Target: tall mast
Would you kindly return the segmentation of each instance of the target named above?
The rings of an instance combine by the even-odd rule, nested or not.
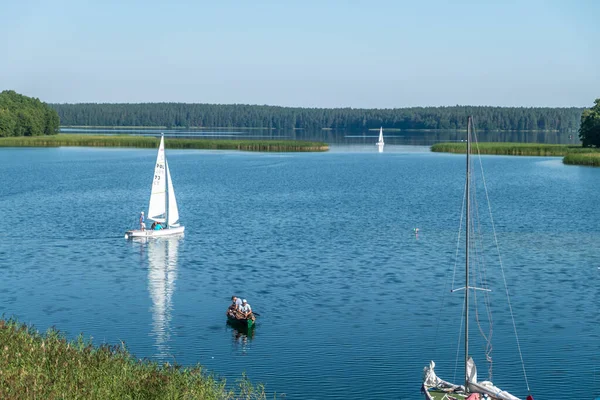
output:
[[[472,118],[468,116],[467,136],[466,179],[466,197],[467,195],[466,204],[466,251],[465,255],[466,259],[465,264],[465,390],[468,390],[468,373],[467,369],[469,353],[468,354],[469,332],[469,255],[469,247],[470,225],[470,186],[471,174],[470,163]]]

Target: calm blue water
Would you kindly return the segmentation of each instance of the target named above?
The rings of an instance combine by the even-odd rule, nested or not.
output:
[[[147,209],[155,150],[67,148],[33,149],[0,149],[0,207],[3,211],[4,228],[0,234],[0,312],[45,330],[54,325],[72,338],[81,332],[98,343],[124,343],[137,356],[189,365],[200,363],[221,376],[233,381],[245,371],[253,382],[266,382],[268,392],[285,393],[288,399],[418,399],[422,369],[430,359],[436,359],[438,376],[453,380],[463,297],[461,292],[450,295],[446,284],[453,267],[464,179],[464,156],[430,153],[426,147],[387,146],[383,154],[371,146],[333,146],[331,152],[314,154],[267,154],[218,151],[167,151],[186,236],[179,240],[158,240],[147,243],[124,241],[123,232],[135,225],[139,211]],[[529,383],[536,399],[556,399],[556,393],[569,393],[568,398],[586,399],[600,394],[600,206],[600,169],[562,165],[560,158],[506,157],[482,157]],[[496,384],[525,398],[526,388],[500,276],[488,268],[493,289],[493,379]],[[252,338],[226,326],[225,314],[232,293],[246,298],[261,316]],[[471,352],[478,362],[480,379],[487,377],[482,341],[473,325]],[[418,239],[411,231],[420,227]]]

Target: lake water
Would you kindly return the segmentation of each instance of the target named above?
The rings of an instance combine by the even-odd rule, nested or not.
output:
[[[139,211],[146,210],[156,150],[79,148],[0,149],[0,207],[3,211],[4,228],[0,233],[0,313],[34,325],[42,331],[54,325],[72,338],[81,332],[98,343],[125,343],[136,356],[189,365],[197,363],[232,381],[245,371],[253,382],[264,382],[269,392],[285,393],[287,399],[419,399],[422,369],[430,359],[436,360],[438,375],[450,381],[454,376],[462,301],[462,292],[450,294],[445,285],[453,267],[464,180],[464,156],[430,153],[427,147],[387,146],[382,154],[372,145],[335,145],[326,153],[271,154],[219,151],[167,151],[183,224],[187,227],[185,238],[137,242],[123,240],[124,231],[136,225]],[[564,398],[591,399],[600,394],[600,206],[600,169],[563,165],[560,158],[486,156],[483,161],[516,322],[530,386],[537,400],[557,398],[556,393],[565,393]],[[500,278],[492,276],[494,319],[494,383],[525,398],[526,389],[517,348]],[[252,338],[226,326],[225,311],[233,293],[248,299],[260,316]],[[471,352],[478,362],[480,379],[487,373],[477,328],[473,326]]]
[[[375,129],[355,132],[340,130],[292,130],[233,128],[216,128],[168,129],[146,128],[75,128],[61,127],[61,133],[94,134],[116,134],[149,135],[154,136],[164,133],[166,137],[184,137],[230,139],[285,139],[319,141],[339,145],[371,145],[377,141],[379,129]],[[487,132],[478,132],[480,142],[512,142],[581,145],[577,133],[573,132],[538,131],[521,131]],[[461,141],[466,139],[466,132],[453,130],[418,130],[396,131],[384,129],[385,143],[393,145],[421,145],[430,146],[436,143]]]

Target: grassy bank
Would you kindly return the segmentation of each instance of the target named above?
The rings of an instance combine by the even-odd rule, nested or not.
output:
[[[217,380],[204,372],[200,366],[192,368],[183,368],[166,364],[161,366],[154,362],[137,360],[122,347],[108,346],[95,347],[81,338],[75,341],[68,341],[57,331],[51,330],[42,335],[32,328],[11,320],[0,319],[0,398],[5,399],[187,399],[266,399],[263,386],[254,387],[244,377],[238,382],[235,389],[228,389],[223,380]]]
[[[93,135],[59,134],[50,136],[20,137],[12,137],[0,138],[0,147],[49,147],[72,146],[111,147],[158,148],[159,138],[155,137],[127,135]],[[199,149],[236,150],[270,152],[314,152],[325,151],[329,149],[327,144],[319,142],[284,140],[240,140],[218,139],[172,138],[166,137],[166,145],[168,149]]]
[[[590,152],[588,153],[571,153],[566,155],[563,159],[564,164],[576,165],[580,165],[600,167],[600,152]]]
[[[547,144],[521,143],[499,143],[485,142],[473,147],[473,152],[477,154],[477,148],[481,154],[506,155],[537,156],[564,156],[563,163],[573,165],[600,166],[600,149],[592,148],[586,148],[579,146],[574,146]],[[466,153],[466,143],[439,143],[432,146],[431,150],[435,152]]]
[[[506,155],[539,156],[565,156],[569,151],[569,146],[565,145],[526,143],[492,142],[482,142],[477,145],[473,144],[473,153],[477,152],[478,149],[481,154]],[[430,148],[433,152],[466,153],[466,143],[462,142],[460,143],[439,143],[435,144]]]

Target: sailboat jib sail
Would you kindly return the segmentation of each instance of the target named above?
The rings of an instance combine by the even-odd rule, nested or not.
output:
[[[168,220],[167,222],[169,227],[175,227],[179,226],[178,221],[179,223],[179,215],[175,193],[173,187],[171,176],[169,168],[168,163],[166,163],[166,169],[168,192]]]
[[[184,233],[184,227],[179,224],[179,214],[177,202],[169,168],[165,152],[165,145],[164,136],[161,136],[158,152],[155,165],[150,197],[148,215],[148,219],[155,222],[150,229],[130,230],[125,233],[125,239],[136,237],[159,237]]]
[[[165,216],[166,210],[166,185],[165,166],[164,141],[164,137],[161,137],[158,153],[155,166],[148,212],[148,218],[154,221],[161,222],[166,222]]]
[[[485,266],[482,252],[477,249],[484,249],[479,233],[480,226],[479,221],[471,221],[479,214],[476,207],[471,207],[471,200],[476,201],[473,173],[474,169],[471,164],[472,118],[468,118],[467,138],[466,173],[464,201],[465,223],[464,241],[465,263],[464,281],[463,326],[460,331],[464,336],[464,373],[461,385],[457,385],[440,379],[434,371],[435,364],[432,360],[423,372],[423,383],[421,389],[427,400],[439,400],[451,398],[472,400],[476,399],[519,400],[519,398],[497,387],[491,381],[478,381],[477,370],[474,360],[469,354],[469,299],[471,291],[483,290],[484,296],[488,294],[487,283],[478,281],[486,276],[486,272],[477,269]],[[486,349],[485,357],[490,364],[490,377],[491,375],[491,342],[490,344],[491,333],[487,336],[483,333],[480,318],[475,318],[482,334],[489,345]],[[491,207],[488,203],[488,209],[490,213],[490,227],[494,231],[492,236],[496,242],[496,234],[491,213]],[[522,356],[520,353],[524,378],[528,392],[529,387]],[[481,181],[486,192],[485,198],[489,200],[485,186],[485,180],[482,176]],[[477,281],[469,283],[471,277],[478,280]],[[489,298],[483,302],[489,307]],[[469,252],[471,247],[479,251]],[[510,299],[506,290],[508,302],[510,306]],[[498,260],[501,266],[501,259],[498,253]],[[473,295],[473,300],[477,300],[477,296]],[[487,309],[488,316],[492,310]],[[484,170],[478,166],[477,170]],[[491,316],[490,318],[490,332],[491,330]],[[497,242],[495,248],[499,249]],[[458,292],[458,289],[450,292]],[[461,217],[461,228],[463,222]],[[504,275],[503,268],[500,269]],[[533,398],[528,396],[528,400]]]

